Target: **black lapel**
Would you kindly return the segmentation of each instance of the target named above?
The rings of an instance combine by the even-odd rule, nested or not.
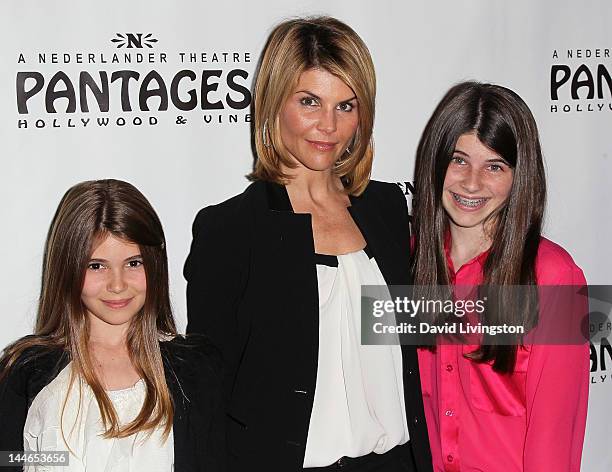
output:
[[[385,221],[381,216],[382,209],[374,207],[370,205],[365,193],[358,197],[350,196],[351,205],[348,209],[353,219],[362,233],[366,241],[370,251],[377,263],[387,284],[390,285],[400,283],[397,276],[396,257],[399,248],[392,237],[391,229],[387,227]]]
[[[285,314],[281,320],[270,320],[282,330],[280,334],[291,347],[287,352],[299,352],[299,357],[285,360],[290,371],[285,372],[296,389],[313,388],[316,382],[316,374],[318,358],[319,324],[318,290],[314,252],[311,215],[294,213],[287,191],[285,186],[266,182],[266,203],[261,225],[257,232],[260,239],[256,247],[267,257],[270,273],[269,282],[277,284],[275,303],[280,303]],[[292,337],[291,332],[301,334]]]
[[[267,203],[267,209],[278,212],[286,212],[293,213],[293,209],[285,186],[269,182],[265,182],[265,188]]]

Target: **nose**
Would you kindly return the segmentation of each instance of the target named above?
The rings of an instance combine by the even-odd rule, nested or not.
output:
[[[477,168],[473,168],[464,174],[464,178],[461,183],[462,188],[466,190],[466,192],[471,193],[477,193],[482,187],[481,174]]]
[[[122,268],[119,268],[114,270],[110,273],[108,282],[107,286],[107,290],[111,293],[118,294],[122,292],[127,288],[127,284],[125,280],[124,275]]]
[[[322,109],[320,113],[319,119],[317,125],[317,129],[325,134],[329,134],[335,132],[337,128],[337,119],[335,111],[335,108],[330,108],[328,109]]]

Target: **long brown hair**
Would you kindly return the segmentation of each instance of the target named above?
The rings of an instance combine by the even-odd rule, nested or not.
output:
[[[248,178],[272,181],[281,184],[287,183],[288,176],[283,174],[281,165],[291,168],[295,166],[289,157],[280,137],[279,124],[279,114],[287,98],[298,81],[301,73],[309,69],[320,68],[338,77],[354,91],[358,101],[359,125],[350,147],[350,152],[345,152],[334,167],[334,173],[340,177],[348,194],[355,195],[361,194],[369,182],[373,156],[373,145],[372,132],[374,121],[376,82],[373,63],[366,45],[353,29],[337,19],[323,16],[287,20],[276,26],[268,38],[258,67],[254,89],[254,144],[257,156],[254,170]]]
[[[159,425],[164,427],[165,438],[171,430],[174,410],[171,397],[166,383],[159,343],[160,339],[175,336],[176,330],[169,299],[167,258],[164,234],[159,218],[145,197],[131,184],[118,180],[83,181],[69,189],[61,200],[50,227],[45,246],[40,297],[34,334],[17,341],[5,349],[1,363],[4,375],[26,349],[33,347],[63,349],[69,356],[72,368],[69,392],[76,379],[79,389],[82,381],[88,384],[96,398],[105,430],[105,437],[125,437],[140,431],[151,431]],[[146,384],[146,396],[140,412],[134,420],[120,427],[117,413],[95,371],[88,349],[89,330],[86,313],[81,298],[86,269],[95,239],[108,234],[139,245],[146,276],[147,290],[144,306],[131,322],[127,336],[127,347],[132,363]]]
[[[490,217],[495,218],[491,247],[485,263],[483,285],[499,286],[506,285],[532,285],[536,283],[535,261],[539,245],[546,198],[546,185],[543,161],[536,123],[527,105],[515,92],[502,86],[472,82],[465,82],[452,87],[440,102],[426,126],[418,147],[415,168],[415,193],[413,217],[414,239],[414,255],[411,267],[415,286],[450,285],[450,279],[444,251],[444,239],[449,227],[448,217],[442,205],[443,182],[458,139],[464,133],[474,133],[483,144],[503,157],[513,169],[513,182],[508,200]],[[487,323],[533,326],[537,323],[536,299],[527,296],[521,309],[486,310]],[[517,345],[503,345],[484,343],[470,357],[479,362],[493,361],[493,368],[500,372],[511,372],[514,367]]]

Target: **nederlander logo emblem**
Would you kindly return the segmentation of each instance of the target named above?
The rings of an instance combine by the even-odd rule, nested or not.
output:
[[[612,112],[612,65],[610,48],[586,49],[555,49],[552,54],[553,63],[550,70],[550,96],[551,102],[550,109],[551,113],[564,114],[590,112]]]
[[[145,47],[153,48],[153,44],[157,42],[158,40],[152,37],[152,32],[145,35],[142,33],[117,33],[115,38],[111,39],[111,42],[115,44],[117,48],[137,48],[141,49]]]
[[[87,51],[22,51],[16,53],[17,63],[15,77],[17,128],[24,130],[63,128],[67,129],[139,126],[231,125],[251,122],[249,108],[252,98],[248,85],[252,59],[250,52],[233,50],[221,51],[184,50],[180,51],[156,50],[159,40],[151,33],[116,33],[106,46],[109,50]]]

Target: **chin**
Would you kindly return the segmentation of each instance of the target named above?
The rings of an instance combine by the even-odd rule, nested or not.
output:
[[[471,221],[467,221],[464,219],[456,219],[451,217],[450,219],[455,226],[463,228],[471,228],[475,227],[480,226],[483,224],[483,220]]]
[[[307,168],[312,171],[320,172],[324,172],[329,171],[333,168],[333,164],[329,165],[313,166],[304,166]]]
[[[316,158],[303,160],[302,164],[310,170],[327,170],[331,169],[336,161],[336,159],[330,159],[328,155],[319,159]]]
[[[111,325],[123,325],[130,322],[137,314],[126,314],[120,315],[116,314],[113,316],[109,314],[109,315],[105,317],[101,317],[102,320]]]
[[[463,214],[459,211],[451,211],[445,210],[451,222],[456,226],[465,228],[469,228],[477,226],[483,224],[486,216],[474,214]]]
[[[323,155],[302,155],[305,156],[296,160],[304,167],[310,170],[315,171],[326,171],[332,169],[334,165],[337,160],[336,156],[330,156],[328,153]]]
[[[136,317],[137,313],[116,311],[110,312],[100,310],[96,313],[91,313],[98,319],[109,325],[115,326],[124,325],[127,323],[129,323]]]

